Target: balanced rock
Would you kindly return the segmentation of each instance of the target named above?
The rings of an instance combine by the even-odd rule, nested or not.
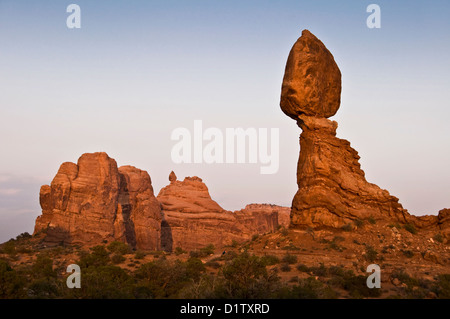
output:
[[[340,72],[331,54],[319,39],[305,30],[292,49],[287,62],[280,103],[282,111],[294,119],[302,130],[300,138],[300,153],[297,170],[297,178],[298,190],[292,202],[291,225],[301,227],[340,227],[356,219],[372,218],[379,219],[389,219],[404,223],[413,219],[402,207],[397,198],[392,196],[385,190],[380,189],[377,185],[368,183],[358,161],[360,157],[347,141],[336,137],[337,122],[328,120],[327,117],[334,115],[339,108],[341,88]]]
[[[115,240],[121,240],[136,248],[149,249],[159,249],[160,225],[161,217],[159,204],[154,196],[149,175],[145,172],[130,166],[118,168],[115,160],[110,158],[106,153],[82,154],[77,163],[63,163],[51,184],[42,186],[40,193],[40,202],[42,209],[42,215],[37,218],[34,233],[42,232],[46,234],[45,241],[49,243],[75,243],[87,245],[93,245]]]
[[[177,179],[177,178],[176,174],[172,171],[171,172],[169,175],[169,180],[171,183],[176,181]]]
[[[304,30],[301,37],[297,41],[291,49],[287,62],[282,86],[281,103],[281,108],[284,113],[294,119],[303,114],[308,116],[323,117],[327,118],[334,115],[337,111],[340,105],[341,83],[341,73],[332,55],[322,42],[307,30]]]
[[[241,242],[250,239],[253,235],[275,231],[278,227],[278,210],[244,210],[233,212],[225,210],[211,198],[207,187],[199,177],[187,177],[182,181],[173,181],[159,192],[157,199],[161,203],[163,218],[161,229],[161,248],[169,252],[178,247],[187,250],[194,250],[212,244],[216,247],[222,247],[230,244],[234,241]]]

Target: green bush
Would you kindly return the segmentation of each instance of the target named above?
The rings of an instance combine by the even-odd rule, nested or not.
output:
[[[152,262],[143,264],[140,268],[135,271],[136,285],[136,293],[138,298],[176,298],[181,290],[189,283],[192,282],[193,277],[197,277],[197,275],[201,270],[200,266],[197,261],[191,261],[189,266],[185,263],[179,261],[171,262],[167,260],[158,259]]]
[[[444,239],[442,235],[442,234],[439,233],[437,234],[433,237],[434,240],[440,243],[443,243]]]
[[[13,269],[10,266],[6,261],[0,259],[0,299],[14,299],[26,297],[25,296],[24,288],[25,284],[25,278],[17,274],[17,272]]]
[[[119,264],[123,263],[126,259],[123,255],[119,254],[115,253],[117,254],[114,254],[111,258],[111,262],[115,264]]]
[[[222,266],[221,265],[219,262],[215,261],[211,261],[213,260],[209,261],[204,265],[206,266],[214,269],[218,269]]]
[[[209,244],[208,246],[204,247],[199,250],[193,251],[190,252],[190,257],[197,258],[201,258],[206,257],[214,253],[215,248],[213,244]]]
[[[353,228],[351,224],[349,224],[351,223],[347,224],[341,227],[342,230],[348,232],[353,230]]]
[[[212,244],[210,244],[205,247],[201,248],[200,251],[202,255],[207,256],[213,254],[214,254],[215,248],[216,247]]]
[[[291,268],[289,264],[288,263],[284,263],[280,266],[280,270],[283,272],[287,272],[291,271]]]
[[[2,248],[3,252],[11,256],[14,256],[16,253],[16,243],[14,239],[12,239],[5,243],[4,243]]]
[[[53,270],[53,261],[48,256],[40,254],[41,255],[38,255],[36,260],[32,266],[31,268],[33,277],[38,278],[56,278],[57,274],[56,275],[56,271]]]
[[[206,268],[202,261],[200,259],[190,257],[186,262],[186,273],[187,277],[192,279],[196,281],[200,278],[201,274],[205,272]]]
[[[174,253],[175,251],[175,255],[178,256],[185,253],[187,252],[180,247],[176,247]]]
[[[216,290],[217,297],[222,298],[240,298],[244,299],[255,298],[268,298],[273,294],[276,289],[279,278],[274,274],[269,275],[263,262],[259,257],[244,252],[223,266],[221,273],[223,277],[223,284],[218,286]]]
[[[16,240],[19,240],[28,239],[32,237],[28,232],[26,232],[19,234],[16,238]]]
[[[142,250],[137,250],[135,253],[135,254],[134,258],[137,259],[142,259],[146,256],[145,252],[141,251]]]
[[[337,293],[327,286],[318,280],[313,277],[309,277],[305,279],[299,279],[299,283],[291,288],[285,288],[279,291],[278,298],[299,299],[316,299],[320,298],[327,299],[333,299],[337,298]]]
[[[365,258],[367,261],[372,263],[377,259],[378,255],[378,253],[372,246],[368,245],[366,247]]]
[[[107,265],[108,266],[90,267],[82,271],[82,280],[81,289],[65,289],[70,296],[67,297],[89,299],[127,299],[134,298],[134,280],[125,270],[117,266]]]
[[[328,272],[327,268],[325,267],[323,263],[322,264],[321,262],[319,267],[310,267],[310,271],[316,276],[323,277],[327,276]]]
[[[411,233],[412,234],[416,234],[417,232],[417,231],[414,225],[412,224],[405,224],[404,227],[404,229]]]
[[[412,258],[414,256],[414,252],[410,250],[402,250],[403,255],[409,258]]]
[[[282,262],[289,264],[293,264],[297,263],[297,258],[298,260],[297,256],[288,254],[287,254],[282,258]]]
[[[298,264],[300,265],[296,265],[298,266],[296,267],[298,271],[303,272],[309,272],[310,270],[308,266],[307,268],[307,266],[303,264]]]
[[[109,253],[106,250],[104,246],[100,245],[93,247],[90,249],[91,253],[84,252],[84,250],[81,254],[81,257],[78,263],[78,264],[81,268],[96,267],[106,266],[110,261]]]
[[[354,225],[358,227],[359,228],[361,228],[364,224],[364,222],[362,220],[358,219],[357,219],[353,221]]]
[[[435,290],[439,299],[450,299],[450,274],[442,274],[438,276],[437,281],[437,286]]]
[[[61,297],[62,291],[60,290],[60,286],[56,279],[44,278],[37,278],[31,282],[28,288],[28,297],[35,299],[52,299],[56,298]]]
[[[278,264],[280,262],[279,258],[273,255],[266,255],[261,257],[261,262],[262,260],[263,264],[267,266],[274,265]]]
[[[108,251],[109,251],[118,255],[122,255],[130,253],[131,251],[130,247],[125,243],[118,241],[112,241],[107,247]]]

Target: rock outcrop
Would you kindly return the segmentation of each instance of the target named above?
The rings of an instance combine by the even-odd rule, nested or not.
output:
[[[262,212],[269,214],[275,211],[278,215],[278,225],[283,227],[288,228],[290,223],[290,217],[291,207],[285,207],[272,204],[247,204],[245,208],[239,211],[248,214],[258,214]]]
[[[301,37],[297,41],[292,48],[287,61],[283,82],[280,106],[285,114],[296,120],[299,115],[304,114],[308,116],[323,117],[327,118],[331,116],[335,115],[340,105],[341,83],[341,73],[332,55],[321,41],[316,38],[310,31],[304,30]]]
[[[263,210],[252,208],[234,212],[226,211],[211,198],[207,187],[199,177],[186,177],[183,181],[179,181],[171,179],[171,183],[160,191],[157,198],[161,204],[163,215],[161,231],[161,245],[163,249],[170,251],[178,247],[187,250],[194,250],[211,244],[220,247],[231,244],[233,240],[240,242],[250,239],[253,235],[275,231],[278,227],[278,209],[266,209]]]
[[[355,219],[362,219],[370,217],[377,219],[390,219],[403,223],[410,221],[411,217],[394,196],[374,184],[368,183],[358,161],[360,157],[347,141],[336,137],[337,122],[326,119],[336,113],[340,105],[341,75],[333,57],[320,40],[305,30],[290,52],[283,82],[280,106],[284,113],[295,119],[302,130],[300,137],[300,153],[297,170],[297,178],[298,190],[292,202],[291,225],[299,227],[340,227]]]
[[[121,240],[136,248],[147,249],[159,249],[160,227],[161,218],[160,207],[153,193],[150,176],[146,172],[131,166],[117,167],[117,163],[105,153],[82,154],[77,163],[63,163],[51,184],[42,186],[40,192],[40,202],[42,209],[42,215],[37,218],[35,226],[35,233],[42,231],[46,233],[45,241],[51,243],[66,243],[97,244],[115,240]]]

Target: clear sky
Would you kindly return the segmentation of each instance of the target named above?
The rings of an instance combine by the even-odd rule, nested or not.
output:
[[[40,213],[38,196],[40,185],[50,183],[62,162],[75,161],[85,152],[105,151],[121,165],[132,165],[150,172],[156,194],[167,183],[170,171],[174,170],[180,179],[195,175],[204,179],[213,198],[225,209],[235,210],[255,202],[289,206],[296,191],[296,165],[299,151],[298,138],[301,129],[279,109],[280,89],[288,52],[304,28],[308,29],[324,42],[334,56],[343,74],[342,105],[334,119],[339,122],[338,137],[348,139],[361,156],[360,162],[368,180],[390,191],[414,215],[437,214],[438,210],[450,206],[450,53],[450,2],[446,0],[422,1],[287,1],[241,0],[77,1],[32,1],[0,0],[0,242],[25,231],[32,232],[35,219]],[[280,128],[280,169],[276,175],[260,175],[260,164],[174,164],[169,154],[175,142],[170,139],[171,132],[178,127],[193,129],[194,120],[202,120],[204,127],[231,128]],[[71,2],[81,6],[81,29],[68,29],[66,8]],[[366,8],[371,2],[381,6],[381,29],[368,29]]]

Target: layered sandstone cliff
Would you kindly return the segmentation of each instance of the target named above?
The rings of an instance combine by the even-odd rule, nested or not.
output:
[[[240,242],[250,239],[254,235],[275,231],[281,223],[286,226],[290,209],[273,205],[252,204],[242,210],[234,212],[226,211],[210,198],[208,189],[199,177],[188,177],[179,182],[174,172],[169,175],[170,184],[161,190],[157,199],[154,195],[149,173],[131,166],[117,167],[117,163],[105,153],[82,154],[77,164],[64,162],[50,185],[41,186],[40,197],[42,215],[37,218],[35,226],[35,233],[45,233],[45,243],[95,245],[118,240],[127,243],[133,248],[147,250],[171,250],[178,247],[188,250],[196,249],[212,244],[218,247],[231,244],[233,240]]]
[[[279,224],[277,207],[269,208],[265,205],[255,206],[234,212],[225,210],[211,198],[207,187],[199,177],[187,177],[182,181],[178,181],[172,171],[169,179],[171,183],[160,191],[157,198],[161,204],[163,215],[161,241],[163,249],[170,251],[178,247],[187,250],[191,250],[203,247],[210,244],[220,247],[230,244],[234,241],[241,242],[251,239],[253,235],[275,231]]]
[[[144,249],[159,249],[160,228],[161,216],[160,207],[154,195],[150,177],[148,173],[131,166],[127,166],[118,168],[115,160],[110,158],[106,153],[83,154],[79,159],[77,164],[71,163],[63,163],[51,184],[42,186],[40,192],[40,202],[43,214],[36,219],[35,232],[45,232],[46,236],[45,241],[52,243],[70,243],[93,244],[116,240],[127,242],[132,247]]]

